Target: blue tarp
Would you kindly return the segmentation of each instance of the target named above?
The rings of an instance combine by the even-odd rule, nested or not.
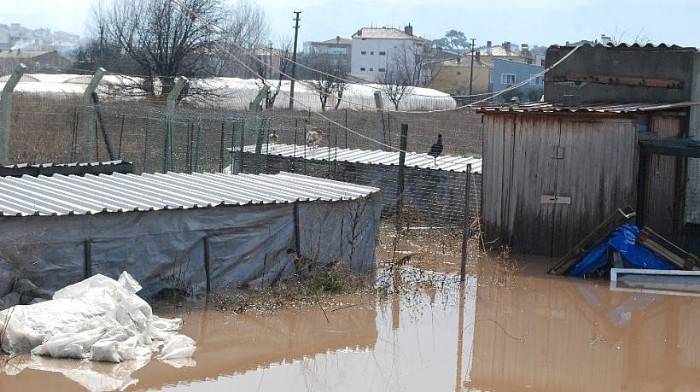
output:
[[[629,224],[625,224],[617,228],[608,240],[597,245],[582,258],[569,274],[571,276],[580,277],[592,273],[608,264],[608,250],[618,251],[632,268],[670,270],[676,269],[673,265],[668,262],[645,247],[637,243],[636,238],[641,230],[635,225]]]

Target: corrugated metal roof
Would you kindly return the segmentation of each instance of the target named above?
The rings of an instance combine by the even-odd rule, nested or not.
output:
[[[606,48],[623,49],[627,48],[640,49],[673,50],[693,51],[697,51],[697,48],[693,47],[683,47],[678,45],[661,43],[657,45],[652,43],[641,45],[637,43],[630,44],[626,43],[612,44],[604,44],[599,42],[597,43],[584,43],[580,46],[586,47],[601,48]],[[574,48],[576,45],[552,45],[551,48]]]
[[[36,177],[24,176],[20,178],[0,178],[0,216],[57,216],[139,211],[193,209],[256,204],[274,204],[301,201],[329,201],[352,200],[367,196],[380,190],[375,188],[289,173],[270,175],[241,174],[237,175],[217,174],[190,174],[169,173],[165,174],[126,174],[71,176],[56,175],[51,177],[42,176]]]
[[[0,165],[0,177],[4,177],[8,176],[19,177],[25,175],[37,176],[42,175],[48,176],[56,174],[61,174],[68,175],[73,174],[77,175],[94,174],[111,174],[115,172],[124,173],[129,173],[133,172],[133,163],[121,160],[113,160],[115,161],[64,163],[20,164]]]
[[[399,152],[386,151],[337,148],[317,147],[306,147],[302,145],[271,144],[262,146],[262,153],[271,155],[301,158],[318,161],[334,161],[378,165],[395,166],[399,164]],[[432,156],[422,153],[408,152],[405,161],[406,167],[457,172],[466,172],[467,164],[472,164],[472,173],[481,173],[482,162],[480,158],[442,155],[435,160]],[[247,145],[243,151],[250,153],[255,153],[255,145]]]
[[[492,106],[482,106],[475,109],[479,112],[485,113],[496,112],[514,113],[535,112],[549,113],[558,112],[567,112],[574,113],[578,112],[601,113],[616,113],[621,114],[625,113],[646,112],[667,110],[691,107],[691,106],[700,105],[700,102],[657,103],[637,103],[615,104],[592,105],[576,106],[565,106],[551,103],[541,102],[530,103]]]

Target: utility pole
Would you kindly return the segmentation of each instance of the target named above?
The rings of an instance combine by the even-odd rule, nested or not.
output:
[[[292,111],[294,107],[294,93],[296,73],[297,47],[300,16],[301,11],[294,11],[295,17],[294,19],[295,23],[294,30],[295,28],[294,42],[293,46],[292,63],[290,91],[290,96],[289,107]]]
[[[471,54],[470,76],[469,85],[469,100],[471,101],[473,93],[473,75],[475,44],[475,39],[471,38],[472,43]]]

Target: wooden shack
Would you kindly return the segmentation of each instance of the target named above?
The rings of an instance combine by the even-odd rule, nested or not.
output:
[[[637,211],[644,223],[666,236],[682,242],[685,225],[684,217],[687,157],[666,156],[645,154],[646,171],[639,179],[640,141],[683,137],[687,135],[689,102],[672,104],[632,104],[565,107],[547,103],[542,103],[480,108],[484,116],[483,155],[483,225],[488,238],[497,238],[512,246],[516,252],[554,256],[562,255],[618,208],[641,206],[643,210]]]

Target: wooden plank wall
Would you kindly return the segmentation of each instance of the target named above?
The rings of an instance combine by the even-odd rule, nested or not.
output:
[[[486,115],[484,120],[483,213],[484,227],[489,238],[499,238],[510,244],[516,252],[560,256],[617,208],[636,205],[637,143],[637,130],[631,119],[598,118],[593,117],[532,114],[503,115]],[[542,204],[543,195],[557,195],[571,198],[571,204]]]
[[[682,224],[681,220],[683,212],[683,197],[677,193],[683,193],[685,182],[677,183],[677,167],[683,172],[684,159],[669,156],[651,155],[648,159],[644,215],[644,224],[651,227],[660,234],[670,239],[676,239],[676,235],[680,233]],[[650,130],[653,136],[660,139],[679,136],[681,132],[682,121],[680,117],[662,116],[651,117]]]

